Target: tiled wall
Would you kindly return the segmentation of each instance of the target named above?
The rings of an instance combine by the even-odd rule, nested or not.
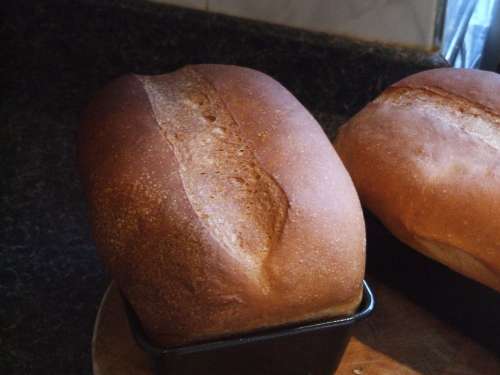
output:
[[[444,6],[445,0],[151,0],[153,1],[182,6],[278,24],[310,30],[354,37],[366,40],[379,41],[421,47],[427,49],[436,49],[439,45],[441,12]]]

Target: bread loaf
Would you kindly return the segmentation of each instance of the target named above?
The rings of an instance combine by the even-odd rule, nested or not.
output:
[[[335,141],[335,147],[353,179],[363,204],[376,214],[391,232],[413,248],[463,274],[500,291],[500,75],[489,72],[446,68],[422,72],[406,78],[389,88],[342,127]]]
[[[170,74],[151,76],[128,75],[113,82],[94,99],[87,112],[79,136],[79,163],[89,203],[91,221],[98,251],[116,282],[136,312],[148,336],[158,344],[172,346],[297,322],[352,313],[360,303],[365,259],[365,233],[361,208],[351,180],[329,141],[316,121],[288,91],[270,77],[256,71],[235,66],[200,65],[186,67]]]

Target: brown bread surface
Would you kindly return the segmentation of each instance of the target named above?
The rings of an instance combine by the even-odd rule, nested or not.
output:
[[[362,203],[378,216],[388,229],[401,240],[422,253],[473,279],[500,291],[500,75],[490,72],[447,68],[427,71],[406,78],[389,88],[342,127],[335,141],[335,147],[353,179]]]
[[[159,76],[125,76],[108,85],[91,103],[79,133],[79,162],[89,202],[91,220],[98,251],[114,279],[137,313],[148,335],[159,344],[171,346],[296,322],[351,313],[360,303],[365,262],[365,230],[360,204],[352,182],[331,144],[316,121],[290,93],[270,77],[253,70],[234,66],[197,65]]]

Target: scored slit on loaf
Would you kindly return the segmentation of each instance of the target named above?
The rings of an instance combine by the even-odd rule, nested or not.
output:
[[[137,314],[148,336],[159,344],[171,346],[304,321],[353,313],[361,301],[365,259],[365,232],[361,207],[352,181],[319,124],[289,92],[270,77],[250,69],[232,66],[197,65],[159,76],[125,76],[113,82],[92,101],[79,133],[79,161],[89,203],[90,217],[98,252],[115,280]]]

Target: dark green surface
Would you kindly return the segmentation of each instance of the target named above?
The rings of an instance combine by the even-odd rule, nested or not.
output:
[[[4,22],[0,27],[3,55],[1,67],[2,82],[0,139],[1,141],[0,262],[0,374],[91,374],[90,343],[93,323],[98,303],[107,281],[96,255],[87,222],[83,197],[75,169],[75,135],[81,112],[91,95],[108,80],[128,72],[147,74],[167,72],[189,63],[220,63],[244,65],[266,72],[281,82],[296,95],[332,136],[337,126],[389,84],[414,72],[442,65],[441,58],[402,49],[394,49],[275,27],[134,1],[7,1],[2,2]]]

